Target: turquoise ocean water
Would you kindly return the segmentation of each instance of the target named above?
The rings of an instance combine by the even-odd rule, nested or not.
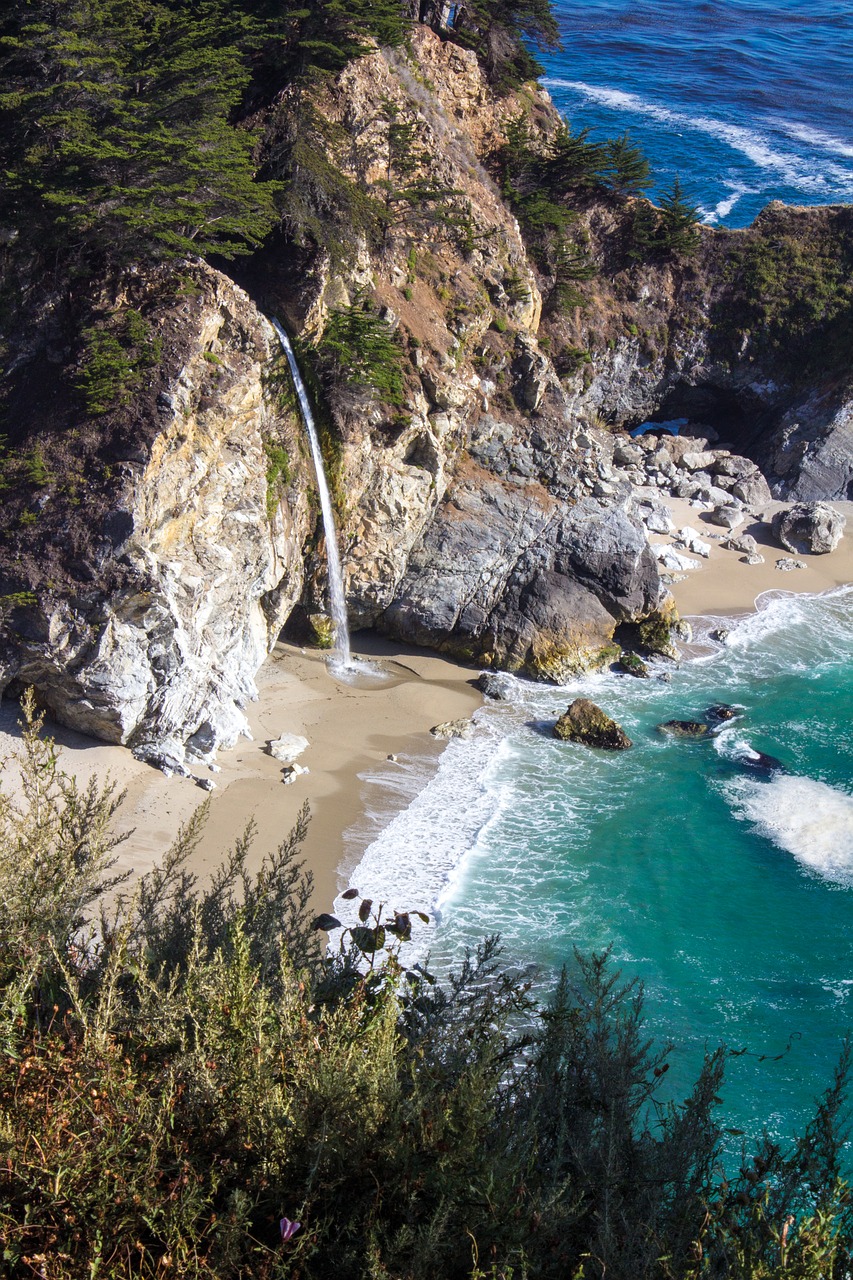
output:
[[[546,87],[575,127],[590,126],[598,138],[629,131],[650,157],[660,192],[678,173],[707,222],[746,225],[771,198],[797,205],[853,200],[853,7],[845,0],[586,0],[583,4],[556,0],[555,7],[564,39],[564,51],[546,57]]]
[[[369,790],[378,827],[391,804],[406,805],[373,840],[351,880],[363,892],[397,907],[438,909],[438,927],[422,930],[416,942],[443,969],[486,934],[500,932],[510,962],[538,968],[543,991],[574,951],[609,947],[626,974],[638,974],[646,986],[648,1028],[656,1038],[676,1044],[669,1080],[676,1095],[687,1090],[705,1050],[721,1042],[749,1052],[731,1061],[725,1097],[730,1125],[787,1135],[810,1114],[812,1101],[828,1080],[845,1032],[853,1018],[853,586],[819,597],[771,593],[761,599],[759,613],[735,624],[725,644],[713,644],[672,671],[671,683],[601,673],[560,689],[516,680],[510,703],[490,703],[477,713],[478,733],[472,742],[452,741],[425,788],[421,761],[405,761],[373,779]],[[556,741],[549,732],[557,715],[576,695],[591,696],[624,726],[636,745],[630,752],[604,753]],[[709,741],[674,740],[656,732],[659,721],[700,717],[716,701],[742,705],[744,716]],[[773,754],[788,770],[767,780],[737,762],[750,749]],[[699,637],[714,623],[695,620]]]

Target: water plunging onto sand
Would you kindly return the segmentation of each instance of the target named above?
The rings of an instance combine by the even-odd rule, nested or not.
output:
[[[287,357],[305,425],[308,433],[319,493],[326,543],[329,586],[329,601],[334,633],[334,643],[337,654],[336,667],[346,670],[353,668],[341,562],[332,507],[319,440],[309,401],[292,346],[287,334],[277,319],[272,318],[272,323]]]

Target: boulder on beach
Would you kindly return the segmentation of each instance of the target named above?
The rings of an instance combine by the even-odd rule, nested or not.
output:
[[[707,516],[709,522],[721,527],[731,529],[737,528],[744,522],[745,516],[741,508],[732,504],[722,504],[715,507]]]
[[[300,735],[294,734],[282,734],[279,738],[268,742],[266,749],[269,755],[284,764],[290,764],[310,746],[308,739]]]
[[[475,687],[487,697],[493,700],[500,701],[508,701],[512,678],[505,672],[487,670],[480,673],[475,683]]]
[[[826,502],[799,503],[790,508],[777,512],[773,518],[772,525],[773,534],[783,548],[797,555],[808,554],[825,554],[834,551],[842,538],[847,519],[838,511]]]
[[[657,732],[675,737],[702,738],[708,736],[710,732],[709,726],[703,722],[672,719],[657,725]]]
[[[622,750],[630,748],[633,744],[620,726],[599,707],[588,699],[580,698],[574,701],[557,721],[554,727],[554,735],[561,740],[575,742],[592,747],[610,750]]]
[[[458,738],[468,741],[473,735],[475,726],[471,719],[459,719],[435,725],[430,731],[431,735],[436,738],[448,740]]]

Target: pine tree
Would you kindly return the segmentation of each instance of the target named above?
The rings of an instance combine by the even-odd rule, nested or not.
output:
[[[698,210],[686,201],[679,178],[675,177],[671,190],[661,197],[661,232],[665,248],[673,254],[687,256],[694,254],[698,247]]]
[[[641,195],[650,184],[651,173],[648,161],[641,150],[630,143],[630,134],[626,131],[621,137],[609,140],[605,145],[606,168],[604,178],[607,187],[620,196]]]
[[[250,77],[215,4],[176,13],[161,4],[144,4],[139,0],[74,0],[60,12],[44,2],[23,11],[14,31],[2,40],[2,67],[7,87],[0,97],[0,160],[8,178],[0,211],[3,217],[86,264],[124,261],[134,257],[162,258],[189,252],[235,254],[260,243],[277,220],[274,183],[255,182],[254,141],[248,132],[229,123]]]
[[[555,135],[546,158],[539,166],[540,183],[557,199],[572,190],[591,189],[600,184],[608,163],[607,146],[589,141],[590,130],[585,128],[574,134],[568,124],[564,122]]]

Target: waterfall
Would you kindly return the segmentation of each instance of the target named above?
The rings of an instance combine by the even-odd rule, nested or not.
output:
[[[341,562],[332,507],[319,440],[308,397],[288,335],[274,316],[271,321],[287,357],[305,425],[308,433],[316,476],[323,520],[327,554],[330,611],[333,623],[334,641],[340,666],[346,669],[352,666],[349,632]]]

